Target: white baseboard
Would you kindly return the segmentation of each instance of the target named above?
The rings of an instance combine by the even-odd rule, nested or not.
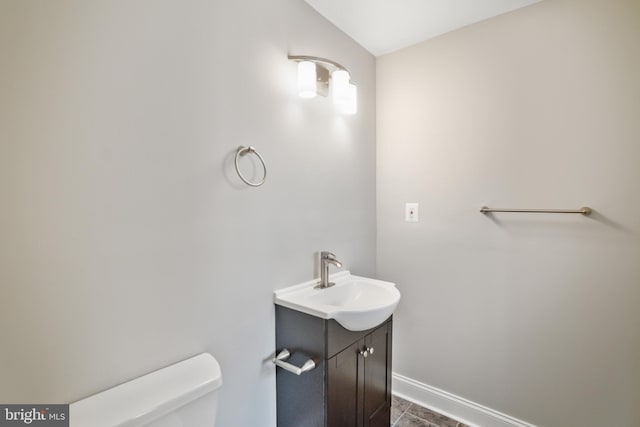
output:
[[[393,372],[392,381],[393,394],[399,397],[435,411],[456,420],[473,427],[537,427],[531,424],[460,397]]]

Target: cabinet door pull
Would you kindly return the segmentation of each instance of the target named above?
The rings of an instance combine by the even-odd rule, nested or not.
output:
[[[374,352],[374,348],[372,347],[368,348],[367,349],[369,354],[373,354]]]
[[[364,350],[360,350],[359,353],[359,354],[365,358],[369,355],[369,349],[365,347],[365,349]]]

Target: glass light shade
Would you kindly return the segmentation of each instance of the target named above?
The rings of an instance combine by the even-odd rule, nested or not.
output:
[[[303,98],[312,98],[316,96],[316,81],[317,77],[316,72],[316,67],[315,63],[308,61],[303,61],[298,63],[298,86],[299,96]]]
[[[349,82],[350,78],[349,73],[345,70],[337,70],[332,73],[332,80],[331,84],[332,94],[334,104],[338,105],[342,105],[348,102],[349,96]]]
[[[347,114],[357,114],[357,87],[353,84],[349,84],[347,91],[347,98],[346,102],[339,104],[339,107],[342,113]]]

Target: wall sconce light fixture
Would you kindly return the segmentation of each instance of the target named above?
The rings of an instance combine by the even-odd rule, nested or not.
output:
[[[355,114],[357,111],[357,88],[354,84],[350,82],[350,73],[345,67],[332,60],[313,56],[293,56],[289,55],[288,59],[298,62],[298,86],[299,96],[303,98],[312,98],[317,95],[328,96],[330,87],[333,101],[336,106],[342,113],[349,114]]]

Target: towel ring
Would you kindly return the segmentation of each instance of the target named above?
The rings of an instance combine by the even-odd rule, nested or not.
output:
[[[260,154],[256,150],[253,146],[246,147],[240,146],[237,151],[235,158],[235,167],[236,171],[243,182],[250,186],[255,187],[261,186],[265,182],[267,173],[267,169],[264,160]],[[262,180],[258,182],[252,182],[246,179],[242,174],[239,169],[238,161],[240,156],[243,156],[251,153],[256,155],[260,161],[263,167],[264,171]]]

